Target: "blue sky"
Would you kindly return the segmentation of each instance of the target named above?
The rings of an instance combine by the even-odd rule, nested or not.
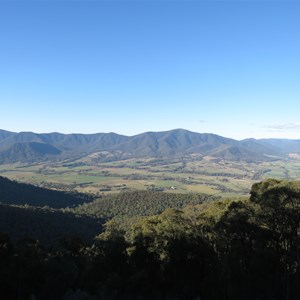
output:
[[[11,131],[58,132],[71,133],[116,132],[122,134],[131,135],[147,131],[158,131],[180,128],[198,132],[209,132],[238,139],[250,137],[259,138],[263,137],[300,138],[300,1],[294,1],[83,1],[25,1],[0,1],[0,91],[1,111],[0,128]]]

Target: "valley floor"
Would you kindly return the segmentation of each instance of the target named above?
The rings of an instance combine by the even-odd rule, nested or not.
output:
[[[70,162],[27,164],[14,164],[0,165],[0,175],[14,180],[52,189],[93,193],[97,195],[113,193],[129,190],[156,190],[175,193],[204,193],[226,197],[249,194],[252,184],[267,178],[273,178],[294,180],[300,178],[300,161],[291,159],[257,163],[233,162],[213,159],[209,157],[181,159],[167,161],[150,158],[140,159],[132,159],[108,162],[100,162],[91,157],[86,157],[79,160]]]

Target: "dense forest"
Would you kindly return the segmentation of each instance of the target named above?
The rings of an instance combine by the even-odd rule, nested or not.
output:
[[[46,246],[49,245],[53,245],[62,238],[69,236],[79,236],[88,241],[93,241],[93,239],[102,229],[102,225],[105,220],[101,218],[95,218],[88,216],[71,213],[67,213],[60,210],[45,207],[43,208],[26,205],[22,206],[16,205],[8,205],[0,204],[0,232],[5,232],[14,241],[28,237],[38,240]]]
[[[155,215],[161,213],[168,208],[173,208],[180,209],[188,204],[193,205],[218,199],[218,198],[210,195],[202,194],[191,194],[167,193],[156,191],[132,191],[109,195],[99,198],[92,202],[81,205],[71,210],[79,214],[101,217],[110,219],[114,217],[125,217],[144,216]]]
[[[186,202],[179,208],[168,208],[154,215],[138,214],[124,222],[124,216],[107,221],[93,241],[84,240],[79,234],[62,237],[54,244],[47,245],[33,238],[12,239],[11,235],[4,232],[0,235],[0,299],[7,299],[137,299],[207,299],[211,300],[218,299],[230,300],[249,299],[295,300],[300,298],[300,182],[269,180],[253,185],[250,198],[230,199],[215,199],[210,201]],[[155,193],[147,199],[155,198]]]

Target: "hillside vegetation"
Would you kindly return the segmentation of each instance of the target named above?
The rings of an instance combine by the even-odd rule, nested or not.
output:
[[[270,179],[253,185],[250,197],[200,202],[193,197],[188,206],[188,194],[183,197],[181,209],[168,208],[160,214],[129,218],[130,222],[124,226],[125,218],[109,220],[93,242],[87,243],[79,236],[62,237],[56,246],[44,248],[38,240],[30,238],[11,239],[10,234],[0,234],[0,299],[27,299],[31,298],[47,300],[62,299],[115,299],[154,299],[161,300],[178,299],[233,300],[231,299],[297,300],[300,296],[300,264],[299,260],[300,246],[300,182]],[[104,201],[96,208],[97,214],[101,215],[100,206],[104,211],[106,202],[110,216],[122,215],[123,210],[129,209],[126,205],[134,206],[145,205],[159,197],[160,192],[144,193],[126,193],[118,198],[111,197],[114,205]],[[180,194],[166,200],[166,203],[179,203]],[[10,218],[4,218],[11,213],[3,211],[2,222],[8,222]],[[113,209],[122,205],[122,210]],[[1,205],[0,210],[8,207]],[[78,218],[78,225],[82,221]]]
[[[93,218],[86,216],[63,212],[56,209],[32,207],[27,205],[23,206],[11,205],[6,205],[0,204],[0,232],[8,234],[14,241],[30,237],[32,239],[40,241],[45,246],[52,246],[58,243],[61,239],[72,236],[79,236],[84,240],[91,242],[95,236],[101,232],[104,220],[100,218]]]
[[[180,209],[187,205],[194,205],[209,201],[215,200],[218,198],[204,194],[179,194],[148,191],[136,191],[134,192],[125,192],[106,196],[95,200],[95,201],[78,206],[72,210],[79,214],[95,216],[110,219],[114,217],[123,217],[146,216],[159,214],[168,208]]]
[[[91,196],[85,194],[75,193],[68,193],[60,191],[51,190],[34,186],[29,184],[19,183],[0,176],[0,203],[7,204],[12,204],[36,206],[48,206],[54,208],[59,208],[70,207],[78,205],[92,200]]]

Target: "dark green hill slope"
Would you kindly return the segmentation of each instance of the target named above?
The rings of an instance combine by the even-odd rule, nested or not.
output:
[[[45,209],[30,207],[11,206],[0,204],[0,232],[5,233],[15,240],[30,237],[41,241],[45,245],[52,244],[67,236],[78,236],[91,241],[95,236],[101,232],[102,225],[102,220],[85,216],[80,216],[70,213],[66,213],[53,209]]]
[[[29,184],[19,183],[0,176],[0,202],[4,204],[12,204],[23,205],[27,204],[33,206],[47,206],[55,208],[73,207],[77,205],[82,204],[91,200],[91,196],[84,194],[78,193],[74,194],[58,191],[51,190],[34,186]]]

